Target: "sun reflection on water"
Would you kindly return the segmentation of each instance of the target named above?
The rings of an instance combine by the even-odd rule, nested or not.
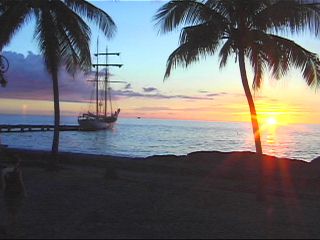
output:
[[[280,126],[280,124],[278,120],[275,115],[272,115],[264,119],[263,123],[261,127],[261,132],[263,148],[265,153],[269,155],[275,155],[280,152],[281,154],[282,150],[279,144],[278,140],[277,131]]]
[[[274,156],[283,157],[288,155],[288,153],[292,154],[294,152],[298,149],[297,143],[300,141],[297,139],[301,137],[297,134],[294,134],[294,129],[299,126],[295,126],[295,127],[279,122],[277,118],[268,118],[264,123],[261,127],[261,137],[263,148],[265,154]],[[298,130],[300,134],[304,132],[303,128]]]
[[[265,134],[266,151],[267,151],[266,153],[270,155],[275,155],[278,151],[279,145],[278,147],[277,140],[277,136],[276,132],[277,128],[275,127],[271,128],[266,129]]]

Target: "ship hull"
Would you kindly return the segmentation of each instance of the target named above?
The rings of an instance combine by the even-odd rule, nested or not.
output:
[[[118,116],[120,112],[119,108],[117,111],[110,116],[98,116],[93,114],[89,112],[78,117],[78,121],[80,129],[84,131],[93,131],[109,129],[113,128],[113,127],[117,120]]]
[[[115,122],[111,122],[111,123],[99,120],[100,119],[79,119],[78,122],[81,130],[88,131],[95,131],[100,130],[111,129],[113,126]]]

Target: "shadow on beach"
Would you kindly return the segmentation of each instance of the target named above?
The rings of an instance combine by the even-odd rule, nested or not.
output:
[[[219,152],[202,152],[192,153],[185,156],[154,156],[146,158],[126,158],[81,154],[61,153],[59,157],[63,167],[59,171],[49,172],[44,170],[45,166],[43,160],[50,156],[48,152],[8,149],[8,151],[18,152],[22,159],[22,168],[28,197],[18,218],[17,230],[14,234],[14,238],[320,238],[320,231],[318,224],[320,217],[319,210],[320,204],[318,200],[320,196],[319,186],[320,182],[319,173],[320,165],[315,161],[311,163],[287,159],[281,159],[265,156],[263,177],[267,195],[266,201],[262,203],[255,200],[258,175],[258,162],[254,153],[246,152],[223,153]],[[4,216],[4,207],[1,201],[0,216]],[[3,160],[0,164],[5,165],[9,163]]]

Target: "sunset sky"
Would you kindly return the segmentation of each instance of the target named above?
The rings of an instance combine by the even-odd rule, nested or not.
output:
[[[159,35],[153,17],[157,10],[164,3],[161,1],[98,1],[93,3],[107,12],[114,20],[118,29],[116,36],[110,40],[106,40],[96,27],[92,26],[92,50],[96,49],[96,40],[99,35],[101,52],[108,45],[109,51],[121,52],[121,57],[112,57],[110,61],[124,64],[122,69],[112,69],[112,79],[126,81],[127,84],[113,84],[115,102],[115,106],[122,108],[121,117],[133,117],[196,120],[221,121],[249,121],[249,112],[241,82],[238,64],[232,59],[225,68],[219,70],[218,56],[210,57],[186,69],[178,67],[167,80],[163,81],[167,57],[178,45],[179,31],[165,35]],[[46,115],[53,114],[51,80],[44,67],[36,43],[33,39],[34,22],[30,21],[13,39],[11,43],[3,50],[4,54],[10,61],[10,69],[7,75],[9,82],[8,87],[0,89],[0,95],[1,99],[0,112],[4,114],[29,114]],[[320,114],[318,110],[320,105],[319,91],[307,87],[299,70],[294,69],[282,79],[278,81],[266,74],[264,84],[261,90],[254,94],[258,112],[262,122],[274,116],[279,124],[300,123],[320,123]],[[82,74],[78,74],[75,78],[68,75],[62,70],[60,74],[60,93],[62,115],[77,115],[87,110],[88,105],[86,102],[91,93],[91,87]],[[320,54],[320,39],[316,39],[307,32],[302,36],[287,36],[309,50]],[[248,64],[248,77],[252,80],[252,73]]]

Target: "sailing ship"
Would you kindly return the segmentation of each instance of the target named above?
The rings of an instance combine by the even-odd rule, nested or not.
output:
[[[123,82],[121,81],[109,81],[109,73],[108,71],[109,67],[122,67],[122,64],[116,64],[108,63],[108,56],[113,55],[119,56],[121,53],[109,53],[106,48],[106,52],[100,53],[97,48],[97,53],[93,55],[96,57],[96,63],[92,65],[96,70],[95,79],[90,81],[93,81],[95,86],[95,112],[89,112],[84,113],[78,117],[78,122],[81,130],[90,131],[109,129],[113,127],[117,120],[120,112],[120,108],[113,112],[112,106],[111,91],[110,83],[117,82]],[[100,66],[104,68],[104,75],[101,80],[101,75],[99,71]],[[99,63],[99,57],[105,56],[105,63]]]

